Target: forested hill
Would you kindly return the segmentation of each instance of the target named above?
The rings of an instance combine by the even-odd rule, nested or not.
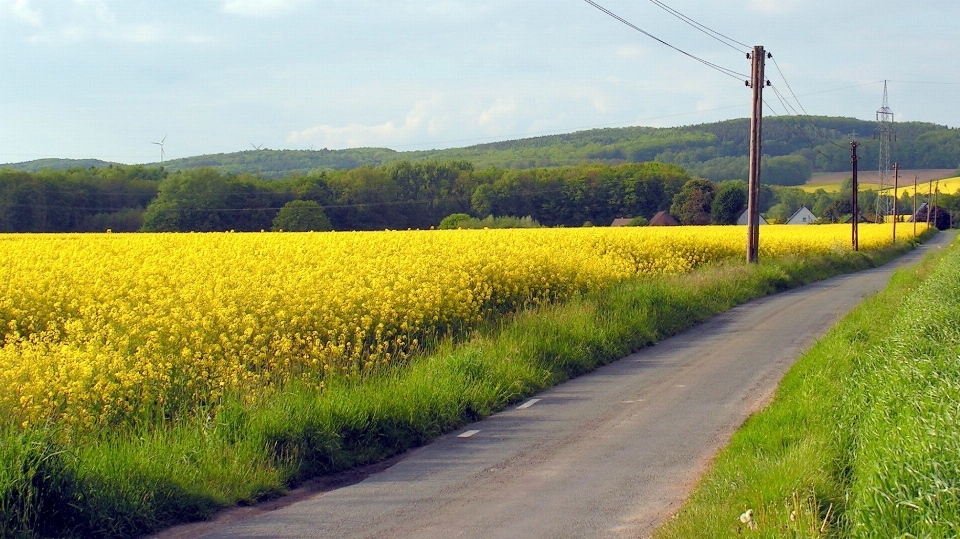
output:
[[[67,170],[73,168],[103,168],[119,164],[95,159],[70,159],[46,158],[26,162],[6,164],[0,165],[0,168],[8,169],[26,172],[38,172],[44,170]]]
[[[297,174],[304,174],[318,170],[348,170],[364,166],[377,166],[405,159],[406,154],[385,148],[357,148],[346,150],[250,150],[232,153],[214,154],[171,160],[162,164],[168,170],[174,172],[203,167],[211,167],[228,174],[253,174],[268,178],[277,178]]]
[[[467,160],[477,168],[521,169],[578,165],[588,163],[620,164],[626,162],[657,161],[678,164],[693,174],[716,181],[746,177],[749,131],[747,118],[716,123],[670,128],[631,127],[599,129],[441,150],[401,152],[380,148],[308,151],[294,150],[255,150],[226,154],[210,155],[169,161],[163,164],[171,171],[207,166],[229,173],[252,173],[267,177],[279,177],[318,169],[345,170],[365,165],[376,166],[400,161],[445,160]],[[812,171],[844,171],[850,167],[849,141],[855,138],[861,141],[861,162],[870,163],[878,161],[879,142],[873,139],[876,123],[849,118],[814,117],[775,117],[764,120],[763,153],[770,158],[801,155]],[[930,123],[908,122],[896,124],[897,136],[892,157],[904,168],[955,168],[960,166],[960,130]],[[786,159],[785,164],[797,163],[797,159]]]
[[[349,170],[364,166],[378,166],[404,161],[468,161],[478,170],[487,168],[516,169],[655,161],[679,165],[694,175],[716,181],[746,178],[749,131],[747,118],[721,122],[672,128],[631,127],[598,129],[440,150],[400,152],[384,148],[362,148],[342,150],[254,150],[170,160],[163,163],[167,171],[174,172],[203,167],[211,167],[228,174],[253,174],[265,178],[278,178],[324,170]],[[850,167],[849,141],[856,138],[862,142],[860,153],[862,163],[877,163],[879,155],[879,142],[873,139],[876,123],[850,118],[818,117],[772,117],[764,120],[763,152],[767,159],[766,170],[783,179],[782,184],[802,183],[813,172],[844,171]],[[893,148],[893,159],[904,168],[954,168],[960,166],[960,129],[922,122],[896,123],[897,138]],[[105,167],[104,161],[49,159],[0,166],[30,172],[46,169]]]

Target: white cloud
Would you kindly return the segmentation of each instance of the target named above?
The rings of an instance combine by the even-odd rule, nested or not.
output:
[[[752,10],[768,13],[785,13],[792,12],[800,4],[802,0],[750,0],[750,6]]]
[[[199,44],[213,41],[212,37],[192,31],[182,25],[171,25],[152,20],[138,20],[134,17],[119,17],[106,0],[57,0],[60,4],[53,4],[53,0],[45,2],[33,0],[38,5],[34,7],[30,0],[0,0],[0,16],[11,13],[34,27],[23,37],[28,43],[68,44],[91,41],[106,43],[135,43],[139,44],[169,42]]]
[[[618,90],[598,88],[593,84],[558,84],[542,81],[536,84],[505,88],[480,87],[466,88],[460,86],[437,91],[430,98],[422,99],[426,92],[415,88],[395,89],[395,97],[404,94],[421,96],[410,109],[399,120],[388,111],[402,105],[392,99],[380,100],[385,109],[378,115],[387,121],[360,122],[350,121],[351,114],[345,112],[352,109],[356,115],[373,114],[376,119],[378,112],[361,110],[362,104],[352,104],[332,113],[345,122],[339,125],[334,121],[290,133],[285,140],[291,146],[339,149],[355,147],[387,147],[406,150],[451,147],[489,141],[555,133],[570,127],[587,126],[616,113],[628,101],[618,95]],[[376,94],[387,91],[366,88],[353,91],[353,95],[362,101],[376,99]],[[567,104],[563,110],[556,110],[552,103],[559,98]]]
[[[104,0],[73,0],[74,3],[82,10],[87,13],[92,13],[95,19],[102,23],[112,24],[117,22],[117,18],[113,11],[109,8]]]
[[[646,57],[648,51],[643,47],[636,44],[625,44],[616,48],[616,56],[623,59],[627,59],[631,60]]]
[[[261,17],[270,17],[282,15],[293,11],[306,1],[304,0],[223,0],[222,7],[222,11],[226,13],[238,15]]]
[[[130,26],[117,33],[112,33],[106,38],[124,42],[143,43],[150,43],[162,41],[164,38],[164,33],[163,29],[160,25],[152,24],[139,24]]]
[[[477,118],[477,123],[480,127],[490,129],[501,130],[509,125],[512,125],[519,108],[517,101],[514,97],[496,99],[493,104],[481,112]]]
[[[16,19],[35,27],[40,27],[43,23],[43,16],[40,10],[31,6],[31,0],[0,0],[0,15],[4,14],[4,12],[8,13]]]
[[[287,137],[287,142],[294,144],[310,143],[327,148],[337,149],[366,146],[382,146],[401,145],[437,129],[437,115],[440,109],[438,98],[418,101],[407,115],[403,123],[399,125],[392,121],[375,125],[351,124],[342,127],[323,125],[292,133]]]

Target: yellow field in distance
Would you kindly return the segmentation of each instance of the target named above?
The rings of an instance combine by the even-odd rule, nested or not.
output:
[[[840,192],[842,186],[842,182],[831,182],[833,183],[813,184],[807,184],[799,187],[806,192],[812,193],[822,189],[828,193],[836,193]],[[954,194],[960,191],[960,177],[954,177],[940,180],[939,181],[939,189],[941,194]],[[913,196],[913,178],[908,178],[900,177],[901,186],[897,191],[898,198],[905,193]],[[919,183],[917,191],[919,195],[927,196],[928,190],[932,191],[937,188],[937,181]],[[877,189],[877,184],[865,184],[861,185],[861,190]]]

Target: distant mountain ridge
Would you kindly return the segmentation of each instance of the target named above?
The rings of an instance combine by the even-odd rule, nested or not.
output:
[[[110,166],[125,166],[121,164],[109,162],[97,159],[76,159],[44,158],[25,162],[5,164],[0,165],[0,168],[15,170],[26,172],[38,172],[42,170],[64,170],[72,168],[106,168]]]
[[[383,165],[399,161],[450,160],[470,161],[477,169],[492,167],[514,169],[567,166],[593,162],[609,164],[652,161],[678,164],[693,174],[714,180],[746,177],[749,130],[747,118],[714,123],[668,128],[638,127],[607,128],[481,144],[461,148],[401,152],[385,148],[362,148],[339,150],[252,150],[175,159],[163,162],[165,168],[173,172],[201,167],[211,167],[228,174],[251,174],[270,179],[320,170],[340,170]],[[849,141],[861,139],[860,159],[863,164],[877,162],[880,143],[872,138],[877,123],[850,118],[825,117],[772,117],[764,120],[763,152],[767,158],[802,156],[814,172],[846,171],[850,164]],[[894,159],[904,168],[960,168],[960,129],[924,122],[896,123],[897,139],[893,149]],[[89,160],[45,159],[0,167],[31,171],[47,168],[94,167],[111,166],[107,161]]]
[[[305,174],[319,169],[342,170],[357,168],[364,165],[375,166],[399,160],[397,156],[404,154],[387,148],[358,148],[345,150],[273,150],[265,149],[206,155],[165,161],[162,165],[172,172],[202,167],[213,167],[225,173],[260,175],[264,177],[279,177],[296,173]]]

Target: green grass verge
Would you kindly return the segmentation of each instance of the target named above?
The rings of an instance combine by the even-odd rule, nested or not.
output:
[[[884,263],[910,248],[903,245],[881,253],[844,253],[815,258],[772,261],[757,266],[729,263],[677,278],[633,281],[564,303],[522,313],[459,344],[444,343],[432,354],[357,382],[332,383],[321,393],[294,384],[254,404],[227,403],[216,417],[138,432],[105,433],[95,439],[75,440],[56,428],[0,432],[0,537],[127,537],[148,533],[173,524],[205,518],[222,508],[275,496],[303,479],[382,460],[505,407],[545,388],[629,354],[745,301],[845,272],[851,272]]]
[[[858,307],[796,364],[783,380],[771,405],[748,420],[719,455],[681,511],[655,534],[656,539],[700,537],[831,537],[876,538],[905,537],[946,538],[960,535],[960,383],[960,248],[952,247],[912,269],[897,272],[888,289]],[[753,511],[752,524],[739,519],[748,509]]]

